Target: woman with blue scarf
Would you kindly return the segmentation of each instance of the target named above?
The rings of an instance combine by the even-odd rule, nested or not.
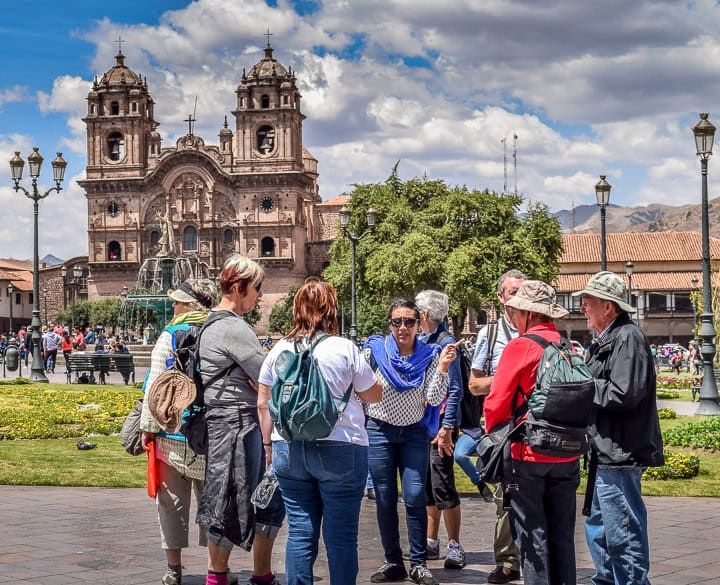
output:
[[[390,334],[386,336],[370,336],[365,345],[365,357],[376,372],[383,385],[382,401],[367,406],[367,428],[369,440],[369,467],[375,487],[378,523],[386,561],[371,577],[371,582],[378,583],[402,581],[409,576],[402,558],[399,534],[397,475],[400,474],[407,520],[410,549],[410,580],[421,585],[434,585],[438,584],[427,567],[426,537],[427,531],[427,517],[425,487],[428,465],[430,437],[436,435],[440,405],[447,393],[449,368],[455,357],[455,345],[449,344],[440,351],[439,345],[426,345],[417,337],[420,314],[415,304],[407,299],[392,301],[388,314]]]

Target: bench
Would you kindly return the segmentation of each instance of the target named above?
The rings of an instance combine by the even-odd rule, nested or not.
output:
[[[106,375],[111,372],[120,372],[127,385],[131,375],[133,383],[135,382],[135,372],[134,368],[133,355],[128,353],[94,354],[90,354],[82,352],[74,352],[68,356],[66,365],[67,375],[67,382],[71,383],[72,373],[86,372],[90,373],[90,383],[95,383],[95,378],[94,373],[98,372],[99,384],[106,384]]]

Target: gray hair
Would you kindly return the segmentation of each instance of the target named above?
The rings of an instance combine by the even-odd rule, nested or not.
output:
[[[433,322],[438,324],[444,321],[448,314],[449,308],[448,295],[442,292],[433,290],[425,290],[417,294],[415,298],[415,302],[419,310],[428,312],[428,318]]]
[[[200,301],[189,303],[191,310],[208,312],[210,307],[214,306],[218,301],[218,288],[215,282],[209,279],[188,279],[187,281],[190,285],[194,295],[205,301],[204,303]]]
[[[520,271],[515,269],[511,269],[506,272],[499,277],[498,282],[498,286],[497,290],[498,294],[502,294],[505,281],[509,278],[513,278],[518,279],[527,280],[527,276]]]

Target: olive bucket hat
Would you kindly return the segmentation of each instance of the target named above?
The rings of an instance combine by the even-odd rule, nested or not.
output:
[[[628,303],[627,289],[623,280],[617,274],[607,271],[602,271],[595,274],[591,277],[583,290],[573,293],[572,296],[576,297],[584,294],[616,303],[622,311],[630,313],[635,313],[635,309]]]

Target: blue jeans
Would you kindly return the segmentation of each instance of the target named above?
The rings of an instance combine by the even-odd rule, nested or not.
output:
[[[427,510],[426,506],[425,485],[429,461],[429,439],[426,428],[418,424],[402,427],[375,420],[369,418],[367,425],[370,446],[369,451],[369,465],[376,491],[376,514],[386,561],[396,564],[403,564],[399,533],[397,476],[399,471],[401,480],[403,499],[406,511],[411,566],[426,563]]]
[[[358,571],[358,533],[360,506],[363,497],[368,468],[368,447],[337,441],[296,442],[275,441],[273,445],[273,464],[287,512],[288,534],[286,549],[286,575],[288,585],[313,585],[313,565],[317,555],[321,526],[328,559],[330,582],[334,585],[355,585]]]
[[[512,491],[510,496],[512,531],[520,555],[525,585],[576,585],[576,566],[574,542],[574,531],[576,519],[576,490],[579,483],[579,461],[547,463],[513,460],[513,479],[518,487],[517,491]]]
[[[624,467],[598,466],[597,475],[590,516],[586,519],[585,528],[587,542],[596,570],[591,582],[596,585],[611,585],[618,584],[649,585],[648,575],[649,569],[649,548],[647,534],[647,513],[641,494],[641,478],[644,468],[636,467]]]
[[[454,450],[454,460],[461,468],[469,478],[474,485],[480,484],[480,475],[477,470],[476,465],[471,458],[475,454],[478,441],[467,434],[463,434],[457,439]]]

